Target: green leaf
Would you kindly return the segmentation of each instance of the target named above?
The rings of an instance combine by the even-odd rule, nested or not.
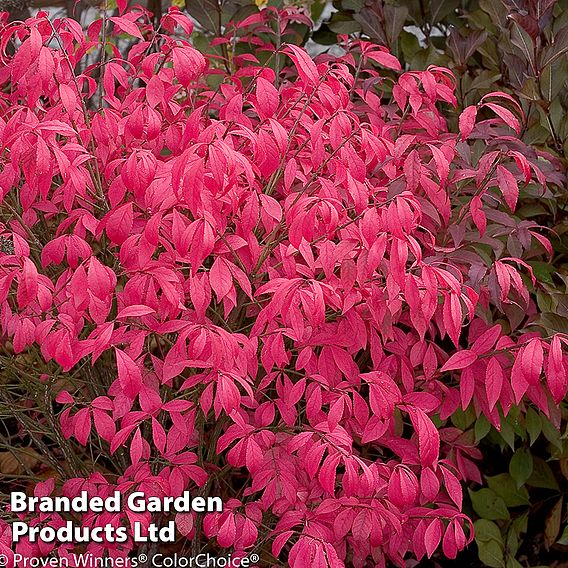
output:
[[[405,61],[409,61],[413,59],[420,49],[420,44],[416,35],[410,33],[404,30],[403,29],[399,37],[400,37],[400,44],[403,56]]]
[[[514,519],[511,524],[511,530],[515,530],[515,531],[519,537],[523,534],[527,532],[528,528],[529,511],[526,512],[519,516]]]
[[[476,421],[474,430],[475,436],[475,443],[478,444],[489,432],[491,428],[491,424],[483,414]]]
[[[333,45],[337,43],[337,33],[330,30],[326,23],[324,23],[313,33],[312,37],[313,41],[321,45]]]
[[[560,316],[554,313],[542,313],[540,317],[539,325],[542,325],[547,331],[552,332],[568,333],[568,319]]]
[[[547,209],[543,207],[540,203],[535,203],[531,202],[522,205],[516,212],[517,216],[523,219],[544,215],[548,213]]]
[[[499,543],[503,544],[502,536],[499,528],[497,524],[491,521],[485,519],[481,519],[474,522],[474,528],[475,538],[476,542],[487,542],[493,540]]]
[[[552,424],[546,417],[542,416],[541,418],[542,426],[542,432],[546,438],[550,443],[562,452],[563,446],[560,432]]]
[[[498,496],[502,498],[508,508],[524,506],[528,506],[530,503],[528,490],[524,487],[518,488],[514,479],[508,473],[503,473],[498,475],[486,478],[489,488],[493,490]]]
[[[526,483],[530,486],[540,488],[555,490],[559,490],[559,487],[552,471],[549,466],[544,460],[535,457],[533,460],[533,471]]]
[[[529,407],[526,414],[525,421],[526,429],[529,435],[530,441],[530,446],[536,441],[540,434],[542,430],[542,423],[541,419],[539,415],[534,409]]]
[[[479,556],[479,559],[483,564],[492,568],[500,568],[504,566],[504,553],[502,545],[492,539],[491,541],[477,543]]]
[[[521,422],[521,411],[519,406],[513,405],[509,411],[506,419],[513,429],[514,433],[524,441],[526,440],[526,430],[523,422]]]
[[[433,24],[438,23],[451,13],[456,11],[460,4],[459,0],[431,0],[429,4],[430,4],[430,23]]]
[[[554,544],[559,534],[562,520],[563,498],[561,497],[555,504],[547,516],[545,521],[544,540],[545,546],[547,550]]]
[[[525,448],[519,448],[513,455],[509,464],[509,471],[511,476],[516,482],[518,489],[528,480],[532,473],[533,469],[533,459],[531,453]]]
[[[324,8],[326,4],[326,2],[321,0],[317,0],[312,3],[311,10],[310,9],[311,15],[311,19],[315,22],[317,22],[321,16]]]
[[[544,282],[550,284],[554,284],[553,274],[557,271],[554,266],[549,263],[544,262],[540,261],[529,261],[528,264],[532,267],[534,275],[539,282]]]
[[[556,304],[551,294],[542,290],[537,290],[537,304],[539,309],[542,313],[546,313],[553,312],[555,308]]]
[[[518,536],[515,530],[510,530],[507,532],[506,547],[507,556],[514,557],[517,553],[520,545]]]
[[[341,5],[342,9],[358,12],[363,8],[364,4],[364,0],[342,0]]]
[[[360,31],[361,27],[352,17],[347,14],[337,12],[332,16],[331,20],[327,23],[327,27],[333,32],[337,34],[347,34],[354,33]]]
[[[452,424],[457,428],[463,431],[467,430],[474,422],[476,418],[475,416],[475,412],[471,404],[464,412],[460,407],[452,414],[451,419]]]
[[[502,418],[501,423],[501,429],[499,433],[501,437],[514,452],[514,448],[515,434],[512,426],[508,420],[503,420]]]
[[[510,517],[509,512],[503,499],[496,494],[492,489],[484,488],[476,492],[469,490],[469,494],[475,511],[481,518],[491,520],[509,519]]]
[[[564,529],[564,530],[557,543],[561,545],[568,546],[568,524]]]

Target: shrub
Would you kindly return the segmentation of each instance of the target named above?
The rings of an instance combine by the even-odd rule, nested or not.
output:
[[[462,484],[481,481],[472,430],[460,430],[448,420],[468,406],[498,429],[508,414],[538,407],[558,427],[558,403],[567,393],[562,334],[545,339],[534,326],[539,311],[532,297],[534,278],[528,260],[545,259],[551,245],[537,225],[514,217],[520,191],[545,192],[547,181],[561,181],[553,159],[518,140],[522,109],[511,96],[496,91],[461,112],[458,131],[451,130],[445,117],[456,103],[454,75],[442,67],[407,73],[386,49],[364,41],[345,41],[345,56],[314,61],[297,45],[270,46],[264,18],[278,18],[281,34],[299,18],[295,12],[266,10],[239,25],[260,27],[248,40],[268,50],[270,64],[245,54],[224,67],[215,57],[208,60],[187,41],[193,24],[175,8],[162,17],[160,31],[151,30],[149,13],[120,8],[120,16],[94,21],[85,34],[72,19],[48,20],[45,14],[0,29],[2,46],[15,45],[0,70],[2,235],[0,290],[4,375],[3,412],[12,416],[10,443],[19,466],[35,480],[35,495],[144,491],[147,496],[177,496],[189,488],[194,495],[224,497],[225,511],[209,515],[177,514],[180,547],[187,536],[194,552],[210,548],[259,553],[262,563],[323,566],[404,564],[406,556],[431,557],[438,548],[451,559],[473,539],[471,520],[462,512]],[[20,542],[16,549],[24,555],[66,557],[76,550],[122,557],[136,548],[134,543],[55,544]],[[153,516],[126,511],[75,516],[83,526],[150,524]],[[61,527],[65,514],[32,515],[33,524]],[[139,39],[122,52],[115,37],[126,34]],[[28,446],[35,447],[34,462],[22,460]],[[9,529],[4,525],[3,547],[10,547]],[[97,63],[85,66],[93,52],[102,53]],[[8,488],[33,487],[15,479]]]

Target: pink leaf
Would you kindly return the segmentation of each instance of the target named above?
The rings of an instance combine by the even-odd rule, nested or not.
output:
[[[74,417],[74,431],[75,437],[80,444],[86,445],[87,441],[89,438],[91,430],[91,411],[87,408],[83,408],[77,412],[77,413]]]
[[[70,393],[66,391],[60,391],[56,396],[55,401],[61,404],[73,404],[74,400]]]
[[[131,201],[110,212],[106,219],[106,232],[112,242],[118,244],[122,244],[127,238],[132,230],[133,222],[133,205]]]
[[[286,530],[288,531],[284,531],[276,536],[272,544],[272,553],[275,557],[279,556],[282,549],[287,542],[294,533],[295,532],[291,530]]]
[[[498,339],[502,333],[502,329],[500,324],[496,324],[487,330],[476,339],[471,348],[472,351],[479,355],[485,354],[488,351],[493,348]]]
[[[38,272],[34,263],[29,258],[25,257],[23,259],[23,266],[19,282],[17,294],[17,301],[19,309],[23,309],[36,299],[38,292]]]
[[[469,136],[474,128],[477,114],[477,106],[472,105],[467,107],[466,107],[459,117],[459,129],[461,136],[462,140],[466,140]]]
[[[403,407],[409,414],[413,425],[418,435],[418,440],[420,460],[423,467],[434,466],[437,462],[440,445],[440,437],[437,429],[424,411],[416,407],[410,406]]]
[[[122,30],[130,35],[143,39],[143,37],[138,26],[133,22],[129,20],[125,17],[110,17],[109,20],[115,23],[118,29]]]
[[[155,310],[147,306],[139,305],[132,305],[124,308],[117,314],[116,319],[122,319],[128,317],[139,317],[155,313]]]
[[[116,432],[116,426],[115,422],[107,412],[99,409],[93,409],[93,419],[96,431],[102,439],[110,443],[114,437]]]
[[[437,548],[439,546],[442,536],[443,525],[440,519],[435,518],[428,526],[424,534],[424,542],[428,558],[430,558]]]
[[[554,399],[557,404],[565,397],[568,388],[566,371],[563,362],[563,357],[560,340],[558,336],[554,336],[551,343],[548,354],[546,371],[545,372],[548,386]]]
[[[115,349],[116,353],[118,370],[118,375],[121,387],[122,387],[126,396],[133,399],[139,394],[142,384],[142,376],[141,371],[137,364],[124,352],[119,349]]]
[[[319,79],[319,75],[315,64],[305,50],[292,44],[288,44],[285,50],[294,62],[300,78],[308,85],[314,85],[318,83]]]
[[[163,101],[164,97],[164,86],[162,81],[157,75],[153,75],[150,79],[146,87],[146,96],[149,104],[154,107],[158,105]]]
[[[256,84],[256,91],[257,107],[259,112],[264,118],[268,118],[274,115],[279,103],[279,93],[272,83],[261,77],[258,77]]]
[[[543,353],[542,340],[539,338],[533,338],[528,343],[519,356],[521,358],[523,373],[526,379],[530,385],[536,385],[539,381],[543,366]]]
[[[504,378],[502,367],[496,358],[491,358],[486,369],[485,386],[486,394],[490,412],[495,406],[501,394]]]
[[[463,369],[470,366],[477,360],[478,356],[475,352],[465,349],[466,350],[459,351],[451,356],[441,369],[442,372],[453,370]]]
[[[173,49],[173,61],[175,74],[179,82],[182,86],[188,88],[191,82],[195,79],[202,73],[205,66],[205,58],[196,50],[189,46],[179,46]]]
[[[507,169],[501,165],[497,165],[496,175],[499,187],[507,204],[512,212],[514,211],[518,200],[519,190],[517,181],[512,173]]]
[[[470,210],[473,221],[479,232],[481,237],[484,235],[487,225],[487,219],[484,211],[483,210],[483,203],[480,197],[476,195],[472,199],[470,203]]]
[[[520,132],[520,125],[519,120],[515,117],[513,113],[507,109],[497,104],[493,103],[484,103],[484,106],[491,108],[505,123],[505,124],[513,129],[518,135]]]
[[[365,52],[365,56],[370,59],[389,69],[401,70],[401,66],[399,60],[395,57],[386,51],[378,50],[374,50]]]

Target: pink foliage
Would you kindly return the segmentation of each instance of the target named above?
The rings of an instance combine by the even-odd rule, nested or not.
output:
[[[553,165],[517,140],[519,107],[503,93],[494,93],[464,111],[454,129],[444,114],[455,103],[453,75],[445,68],[404,72],[390,53],[364,42],[350,43],[344,57],[312,60],[301,47],[283,47],[290,65],[279,79],[270,68],[244,57],[229,74],[171,32],[176,24],[190,34],[192,24],[174,8],[164,18],[165,33],[152,34],[144,12],[128,12],[110,19],[109,29],[140,38],[125,56],[117,48],[102,67],[80,65],[101,42],[101,21],[95,21],[85,35],[73,20],[49,21],[43,13],[23,24],[5,24],[0,31],[2,46],[18,38],[14,56],[4,54],[0,74],[1,199],[14,215],[0,232],[13,243],[13,254],[0,253],[0,327],[18,355],[37,348],[45,361],[69,376],[84,364],[112,378],[97,397],[81,384],[58,395],[62,436],[88,446],[94,439],[111,461],[120,453],[124,469],[111,479],[97,473],[35,488],[44,493],[107,495],[138,490],[161,497],[199,488],[214,495],[239,482],[223,512],[203,518],[204,535],[236,553],[255,550],[262,538],[270,537],[274,558],[286,551],[291,567],[324,566],[404,564],[405,556],[430,557],[438,548],[451,559],[473,538],[471,523],[461,511],[463,482],[480,480],[472,438],[445,422],[458,409],[471,405],[497,428],[512,406],[534,404],[558,423],[557,403],[567,392],[563,335],[546,341],[536,333],[518,333],[522,321],[537,311],[527,288],[532,277],[527,255],[545,255],[549,244],[536,225],[513,218],[520,190],[530,183],[542,187],[556,175]],[[150,523],[150,514],[85,514],[83,525]],[[134,545],[88,544],[90,552],[124,556]],[[198,526],[192,515],[178,515],[179,531],[193,539]],[[20,552],[46,556],[54,545],[21,543]],[[60,526],[61,515],[43,513],[32,522]],[[224,75],[219,89],[207,87],[208,77]],[[511,233],[513,242],[506,245],[498,236]],[[60,557],[70,553],[71,545],[58,547]],[[360,55],[365,73],[355,72]],[[0,551],[7,546],[2,529]]]

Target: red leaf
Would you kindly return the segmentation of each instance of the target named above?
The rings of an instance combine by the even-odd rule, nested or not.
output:
[[[461,510],[463,497],[462,487],[457,477],[445,466],[440,468],[442,472],[444,483],[445,488],[448,494],[457,507]]]
[[[482,201],[480,197],[476,195],[472,199],[469,206],[471,214],[473,221],[479,232],[481,237],[484,235],[487,225],[487,219],[485,214],[483,210],[483,205]]]
[[[504,378],[503,370],[499,362],[496,358],[491,358],[486,370],[485,385],[486,394],[488,403],[489,411],[493,410],[501,394]]]
[[[73,404],[74,400],[70,393],[66,391],[60,391],[56,396],[55,401],[61,404]]]
[[[133,22],[129,20],[125,17],[110,17],[109,20],[115,23],[116,27],[131,35],[140,39],[144,39],[140,30],[138,26]]]
[[[117,314],[116,319],[122,319],[128,317],[139,317],[150,314],[155,313],[155,310],[147,306],[141,305],[132,305],[124,308]]]
[[[563,362],[563,356],[559,337],[555,336],[552,340],[549,350],[547,361],[546,376],[548,386],[554,399],[557,404],[565,397],[567,390],[567,380],[566,371]]]
[[[462,372],[459,386],[462,409],[465,410],[469,405],[473,397],[475,390],[475,375],[473,371],[472,367],[467,367]]]
[[[405,410],[409,413],[412,423],[418,435],[419,450],[420,460],[423,467],[434,466],[437,462],[440,445],[440,437],[437,429],[424,411],[416,407],[410,406],[404,406]]]
[[[94,408],[93,411],[93,418],[96,431],[102,439],[110,443],[114,437],[116,432],[116,424],[114,420],[105,411]]]
[[[236,535],[236,529],[235,520],[233,514],[229,513],[226,519],[222,525],[221,525],[217,534],[217,540],[220,546],[224,548],[228,548],[234,544]]]
[[[119,349],[115,349],[117,359],[118,375],[120,384],[123,389],[125,395],[131,399],[134,399],[139,394],[142,384],[142,374],[140,369],[136,363],[124,352]]]
[[[133,202],[129,202],[108,213],[106,220],[106,231],[108,236],[112,242],[120,245],[125,241],[130,234],[133,226]]]
[[[130,453],[132,465],[135,465],[139,463],[142,456],[143,450],[143,443],[140,428],[137,428],[134,435],[130,445]]]
[[[418,495],[419,486],[418,481],[415,475],[410,469],[405,466],[396,466],[389,480],[387,493],[390,500],[398,507],[402,509],[408,508],[414,504]]]
[[[431,522],[426,529],[424,536],[424,542],[428,558],[430,558],[437,548],[439,546],[442,536],[443,525],[440,519],[436,518]]]
[[[149,104],[154,107],[158,105],[163,101],[164,97],[164,86],[162,81],[157,75],[153,75],[150,79],[146,87],[146,96]]]
[[[37,269],[34,263],[29,258],[25,257],[23,259],[23,266],[19,281],[17,293],[17,301],[19,309],[23,309],[36,299],[38,292],[38,280],[39,278]]]
[[[202,72],[205,67],[205,58],[196,50],[189,46],[178,46],[173,49],[173,61],[175,74],[179,82],[182,86],[187,88],[195,78],[196,79]]]
[[[478,355],[474,352],[466,349],[466,350],[459,351],[451,356],[441,369],[442,373],[449,370],[454,370],[463,369],[470,366],[472,364],[478,359]]]
[[[258,77],[256,84],[256,89],[257,109],[263,118],[268,118],[274,115],[279,103],[279,93],[272,83],[261,77]]]
[[[516,403],[519,403],[529,387],[529,383],[524,374],[524,368],[525,366],[523,362],[524,354],[526,347],[522,347],[516,357],[511,370],[511,385],[515,398]]]
[[[468,138],[474,128],[477,115],[477,106],[473,105],[465,108],[461,114],[459,118],[459,128],[462,140],[464,140]]]
[[[519,355],[521,358],[523,373],[526,379],[530,385],[534,385],[538,384],[543,366],[543,353],[542,340],[538,338],[531,339],[523,350],[522,355]]]
[[[519,134],[520,132],[520,125],[519,120],[515,117],[513,113],[507,109],[497,104],[493,103],[484,103],[484,105],[492,109],[505,123]]]
[[[518,183],[514,176],[511,172],[501,165],[497,165],[496,174],[498,184],[505,200],[511,211],[515,211],[519,193]]]
[[[290,58],[294,61],[297,70],[300,77],[306,84],[311,85],[317,84],[319,80],[319,76],[316,65],[304,49],[291,44],[288,44],[285,49]]]
[[[214,262],[210,270],[210,284],[217,297],[217,301],[220,302],[234,287],[231,271],[228,267],[226,262],[222,257],[217,257]]]
[[[333,495],[335,491],[336,471],[341,457],[339,454],[335,454],[327,457],[320,468],[318,476],[319,481],[324,491]]]
[[[401,65],[398,59],[389,53],[385,51],[379,50],[365,52],[365,56],[372,60],[377,62],[384,67],[389,68],[387,69],[401,70]]]
[[[409,191],[413,191],[419,186],[422,167],[419,156],[417,150],[412,150],[407,157],[404,162],[404,172],[407,183],[407,188]]]
[[[487,330],[476,339],[471,348],[471,350],[479,355],[485,354],[488,351],[493,348],[498,339],[502,333],[502,329],[500,324],[496,324]]]
[[[63,83],[59,84],[59,91],[60,97],[64,107],[68,114],[72,117],[77,110],[79,106],[77,97],[76,92],[73,88]]]
[[[91,429],[91,412],[89,408],[83,408],[77,412],[77,413],[74,417],[74,433],[75,437],[80,444],[86,445],[90,435]]]
[[[272,554],[277,558],[280,554],[284,546],[295,532],[291,530],[289,530],[281,533],[274,538],[272,545]]]

